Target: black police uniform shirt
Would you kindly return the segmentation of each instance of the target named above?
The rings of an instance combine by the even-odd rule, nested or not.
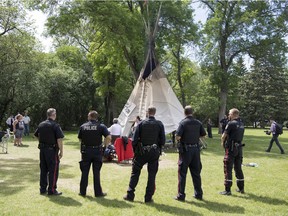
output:
[[[83,145],[90,146],[100,146],[102,143],[102,136],[106,137],[110,134],[107,128],[104,124],[100,124],[99,122],[95,120],[91,120],[81,125],[78,135],[78,137],[81,141]]]
[[[191,116],[188,116],[182,120],[179,124],[179,126],[176,132],[176,135],[181,137],[181,139],[180,141],[186,144],[192,144],[192,145],[200,143],[199,142],[199,138],[206,135],[206,132],[202,124],[199,120],[195,119]]]
[[[244,132],[244,126],[243,122],[239,119],[235,119],[233,120],[228,122],[228,123],[225,129],[225,133],[228,135],[228,139],[229,141],[233,141],[241,143],[243,138]]]
[[[57,144],[57,139],[64,138],[64,135],[62,130],[59,124],[57,124],[54,120],[50,119],[48,119],[40,123],[34,134],[35,136],[39,138],[39,143],[42,143],[46,145],[53,145]]]
[[[138,140],[140,139],[142,143],[143,146],[149,145],[156,144],[160,147],[164,146],[165,142],[165,131],[164,126],[162,122],[158,120],[156,120],[154,116],[150,116],[138,124],[135,131],[133,135],[133,139],[132,144],[134,147],[137,146]]]

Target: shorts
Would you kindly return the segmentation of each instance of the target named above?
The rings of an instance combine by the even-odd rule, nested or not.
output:
[[[23,136],[23,132],[25,131],[18,129],[16,129],[15,136],[17,138],[22,138]]]

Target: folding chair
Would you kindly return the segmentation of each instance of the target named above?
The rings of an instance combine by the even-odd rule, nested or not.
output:
[[[203,139],[205,138],[200,138],[199,140],[200,150],[205,149],[207,148],[207,144],[205,140]]]
[[[8,151],[8,145],[11,135],[9,128],[8,130],[7,128],[6,132],[2,132],[1,130],[0,135],[0,140],[1,138],[0,146],[2,149],[2,153],[6,153],[7,155]]]

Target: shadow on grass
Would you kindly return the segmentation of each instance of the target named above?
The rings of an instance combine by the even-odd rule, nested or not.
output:
[[[82,204],[74,199],[70,197],[66,197],[62,195],[60,196],[55,196],[52,195],[48,196],[50,201],[58,205],[67,206],[82,206]]]
[[[134,206],[130,204],[125,201],[114,199],[110,200],[112,199],[100,198],[89,196],[84,197],[88,199],[88,200],[96,202],[101,205],[110,208],[108,207],[125,208],[130,208]]]
[[[170,205],[160,204],[153,202],[155,203],[144,204],[148,206],[154,207],[160,212],[164,212],[169,213],[175,215],[194,215],[199,216],[203,214],[201,214],[193,211],[189,209],[185,209],[178,207],[172,206]]]
[[[245,193],[246,196],[245,197],[241,196],[237,196],[237,197],[245,199],[253,199],[255,201],[261,202],[266,204],[273,205],[286,205],[287,207],[288,203],[287,201],[275,198],[273,198],[265,196],[261,196],[250,193]]]
[[[204,200],[200,202],[195,202],[187,201],[187,203],[190,203],[201,208],[205,208],[209,210],[210,211],[215,212],[230,213],[245,214],[245,208],[238,206],[232,206],[230,205],[217,202],[207,201],[209,200]]]
[[[25,190],[27,184],[34,184],[35,182],[39,182],[40,169],[39,166],[39,159],[23,158],[19,158],[17,159],[0,159],[0,170],[1,176],[0,187],[0,192],[1,190],[0,196],[8,196],[13,195],[19,193],[23,190]],[[60,165],[60,179],[61,177],[61,170],[71,167],[70,165]],[[34,190],[38,192],[38,187]],[[73,176],[65,175],[70,178]]]

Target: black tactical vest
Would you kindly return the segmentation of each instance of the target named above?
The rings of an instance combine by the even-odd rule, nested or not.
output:
[[[181,142],[185,143],[186,144],[198,144],[199,142],[200,134],[200,130],[201,124],[194,120],[190,120],[192,121],[188,122],[184,125],[184,129],[183,134],[181,138]]]
[[[229,141],[232,141],[240,143],[242,142],[244,134],[244,126],[243,122],[238,119],[234,120],[232,120],[229,124],[233,125],[233,129],[229,135],[228,133],[229,137]]]
[[[88,146],[100,146],[102,143],[102,128],[100,127],[100,123],[95,121],[89,121],[81,126],[82,138],[81,137],[82,143],[83,145]]]
[[[158,122],[155,120],[149,119],[143,121],[140,130],[140,138],[143,146],[151,145],[156,144],[158,145],[158,141],[160,130],[160,126]]]
[[[53,145],[57,144],[56,133],[56,129],[54,128],[58,125],[53,121],[49,120],[47,120],[41,123],[40,124],[38,128],[39,134],[39,143],[41,143],[45,145]]]

